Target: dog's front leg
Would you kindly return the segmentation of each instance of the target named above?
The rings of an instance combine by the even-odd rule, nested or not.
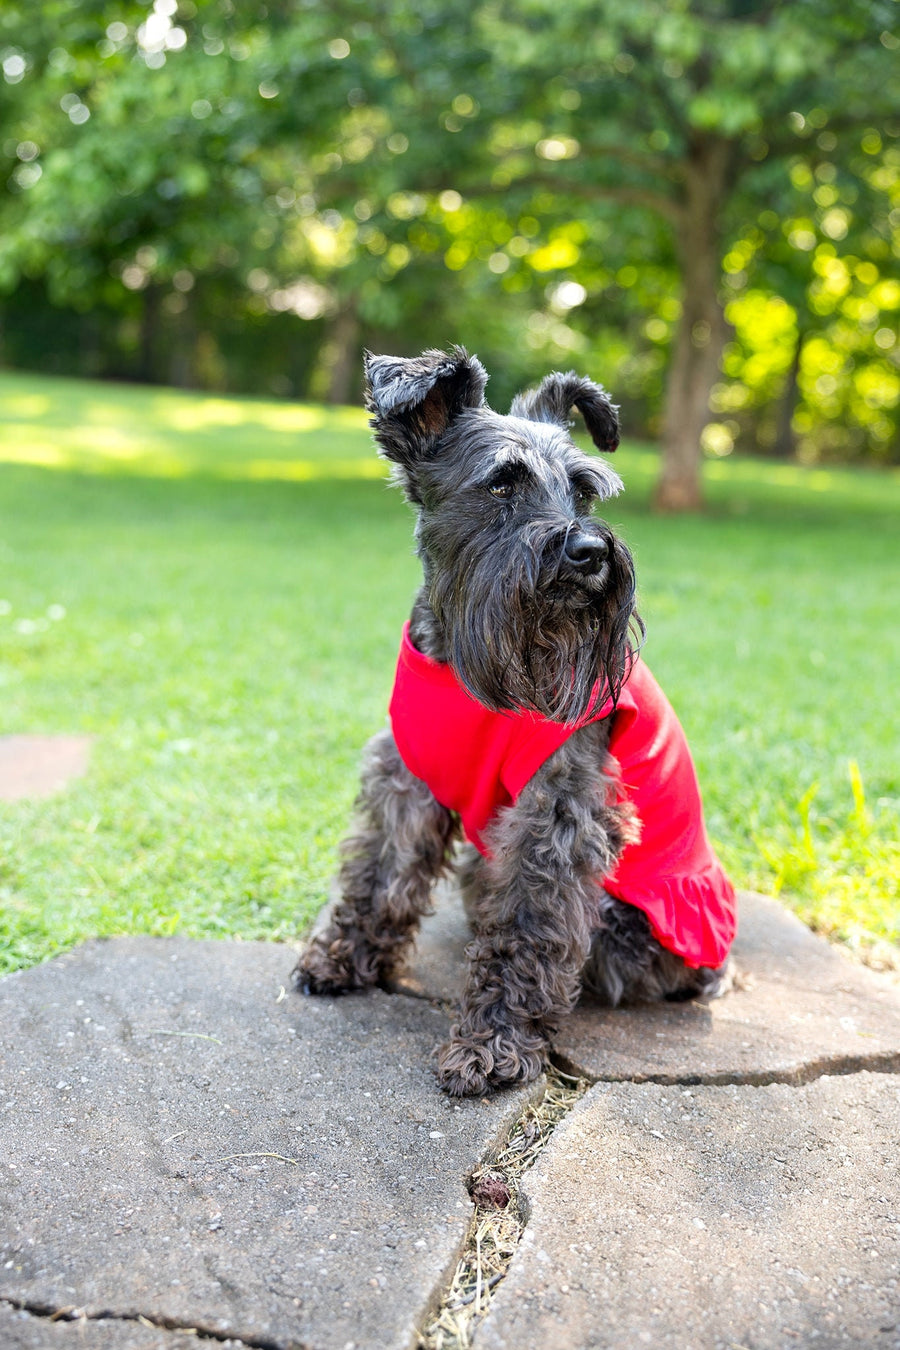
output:
[[[327,929],[312,941],[293,971],[296,982],[308,993],[333,994],[379,984],[391,973],[413,938],[420,918],[428,909],[433,883],[447,867],[451,848],[459,827],[453,814],[437,803],[427,786],[405,768],[390,731],[384,730],[370,741],[365,751],[356,830],[343,841],[339,880],[341,896]]]
[[[477,933],[468,950],[469,968],[459,1019],[439,1053],[438,1070],[440,1085],[451,1095],[462,1096],[536,1078],[545,1064],[548,1034],[577,1001],[581,974],[599,918],[601,878],[609,871],[633,827],[628,808],[616,804],[611,781],[601,773],[603,731],[586,728],[571,738],[524,789],[515,806],[505,811],[491,835],[492,857],[480,864],[480,875],[470,882],[469,908]]]
[[[505,876],[503,883],[491,885],[484,899],[495,904],[502,917],[500,923],[480,930],[467,951],[469,968],[458,1022],[452,1027],[450,1039],[439,1051],[438,1074],[441,1086],[453,1096],[480,1094],[490,1087],[530,1081],[539,1075],[545,1063],[548,1030],[571,1009],[577,999],[580,973],[590,948],[590,914],[596,910],[596,896],[586,895],[582,886],[560,885],[560,878],[544,874],[535,856],[519,855],[518,876]]]

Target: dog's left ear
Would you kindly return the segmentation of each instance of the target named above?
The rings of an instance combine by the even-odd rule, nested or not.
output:
[[[453,347],[450,352],[430,350],[415,358],[403,358],[365,353],[366,407],[373,414],[371,424],[384,455],[408,471],[420,460],[428,457],[452,422],[466,409],[483,406],[487,374],[479,361],[460,347]]]
[[[577,407],[596,446],[606,452],[613,452],[619,444],[619,428],[617,411],[602,386],[573,372],[547,375],[536,389],[517,394],[509,411],[511,415],[534,421],[549,422],[568,427],[571,408]]]

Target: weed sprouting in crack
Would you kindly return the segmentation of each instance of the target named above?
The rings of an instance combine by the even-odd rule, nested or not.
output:
[[[473,1214],[461,1257],[435,1311],[430,1315],[417,1344],[417,1350],[468,1350],[476,1327],[489,1308],[493,1293],[507,1272],[528,1221],[527,1199],[520,1191],[520,1178],[531,1168],[554,1131],[590,1086],[589,1081],[550,1067],[546,1075],[546,1088],[540,1100],[527,1106],[511,1128],[502,1145],[472,1172],[468,1186],[473,1205]]]

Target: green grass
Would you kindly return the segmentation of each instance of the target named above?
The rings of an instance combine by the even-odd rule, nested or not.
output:
[[[286,938],[298,933],[323,901],[354,794],[359,749],[384,718],[399,630],[417,579],[408,508],[385,486],[361,413],[2,374],[0,396],[0,732],[90,732],[97,737],[89,774],[53,799],[0,804],[0,970],[29,964],[89,935],[137,932]],[[685,722],[700,772],[711,833],[737,884],[778,891],[812,924],[860,946],[900,940],[900,786],[895,709],[900,633],[897,575],[900,476],[839,470],[810,472],[744,460],[708,466],[710,512],[704,517],[654,519],[646,504],[658,465],[652,449],[630,446],[617,455],[627,493],[607,511],[636,551],[648,637],[646,655]]]

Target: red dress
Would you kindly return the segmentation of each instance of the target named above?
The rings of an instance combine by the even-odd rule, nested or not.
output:
[[[698,783],[684,733],[670,704],[643,661],[637,659],[623,688],[614,712],[608,752],[619,764],[622,795],[633,804],[641,823],[641,840],[626,846],[614,870],[601,881],[607,893],[644,911],[658,941],[692,967],[718,967],[725,961],[736,929],[735,894],[711,848],[705,829]],[[405,766],[428,786],[439,803],[459,814],[467,837],[486,857],[490,854],[482,834],[499,810],[514,803],[529,779],[581,724],[558,723],[532,712],[496,713],[476,701],[460,684],[450,666],[425,657],[410,643],[408,623],[404,629],[390,709],[394,737]],[[608,716],[613,707],[610,702],[596,717]]]

